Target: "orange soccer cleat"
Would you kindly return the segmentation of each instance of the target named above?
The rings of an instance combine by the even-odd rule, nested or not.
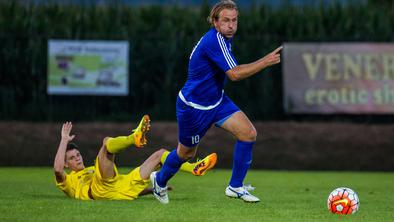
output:
[[[134,145],[139,148],[140,148],[147,144],[146,134],[150,129],[150,119],[148,115],[144,115],[139,124],[137,128],[133,130]]]
[[[216,153],[212,153],[203,159],[197,162],[196,161],[196,165],[192,171],[193,175],[198,176],[203,176],[206,172],[208,170],[214,167],[217,161],[217,155]]]

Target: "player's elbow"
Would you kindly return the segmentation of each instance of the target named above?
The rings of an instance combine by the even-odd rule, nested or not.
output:
[[[242,79],[238,77],[240,76],[234,75],[228,78],[230,79],[230,80],[234,82],[239,81]]]
[[[65,169],[61,169],[58,167],[54,167],[54,173],[56,177],[61,177],[63,173],[63,170]]]
[[[239,81],[241,80],[240,75],[233,69],[231,69],[226,72],[226,73],[228,77],[231,81]]]
[[[61,175],[62,175],[64,168],[64,166],[62,165],[56,164],[55,162],[54,167],[54,172],[56,176]]]
[[[54,169],[54,171],[55,177],[57,182],[60,183],[64,181],[65,180],[63,168],[62,170]]]

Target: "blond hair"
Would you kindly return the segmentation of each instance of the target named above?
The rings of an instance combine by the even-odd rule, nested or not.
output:
[[[225,9],[233,9],[237,11],[238,13],[238,8],[235,2],[231,0],[224,0],[220,1],[213,6],[207,19],[211,26],[214,26],[214,21],[216,21],[219,19],[219,15],[222,10]]]

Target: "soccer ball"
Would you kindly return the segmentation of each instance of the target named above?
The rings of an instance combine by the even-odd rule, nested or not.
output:
[[[327,202],[328,210],[333,213],[338,214],[353,214],[357,212],[360,204],[359,199],[357,195],[352,189],[344,187],[340,187],[331,192],[328,198]]]

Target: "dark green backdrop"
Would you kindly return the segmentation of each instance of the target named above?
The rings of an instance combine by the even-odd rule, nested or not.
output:
[[[194,45],[209,28],[206,19],[209,12],[209,5],[204,5],[199,8],[183,8],[175,6],[153,6],[138,8],[121,5],[55,5],[51,4],[41,5],[20,4],[15,1],[0,1],[0,120],[31,120],[35,121],[82,120],[86,121],[101,120],[123,121],[138,118],[144,113],[148,113],[157,120],[175,120],[175,103],[176,95],[186,79],[188,57]],[[384,3],[342,6],[334,4],[327,6],[299,8],[288,6],[273,9],[265,6],[246,8],[240,11],[239,29],[233,43],[233,51],[239,63],[251,62],[271,51],[284,42],[312,42],[349,41],[388,42],[394,40],[394,3]],[[130,94],[125,97],[93,96],[50,96],[46,94],[47,62],[47,39],[126,40],[130,42]],[[281,66],[276,66],[265,71],[261,74],[240,82],[227,84],[226,91],[242,109],[246,109],[249,116],[255,120],[268,120],[283,119]]]

